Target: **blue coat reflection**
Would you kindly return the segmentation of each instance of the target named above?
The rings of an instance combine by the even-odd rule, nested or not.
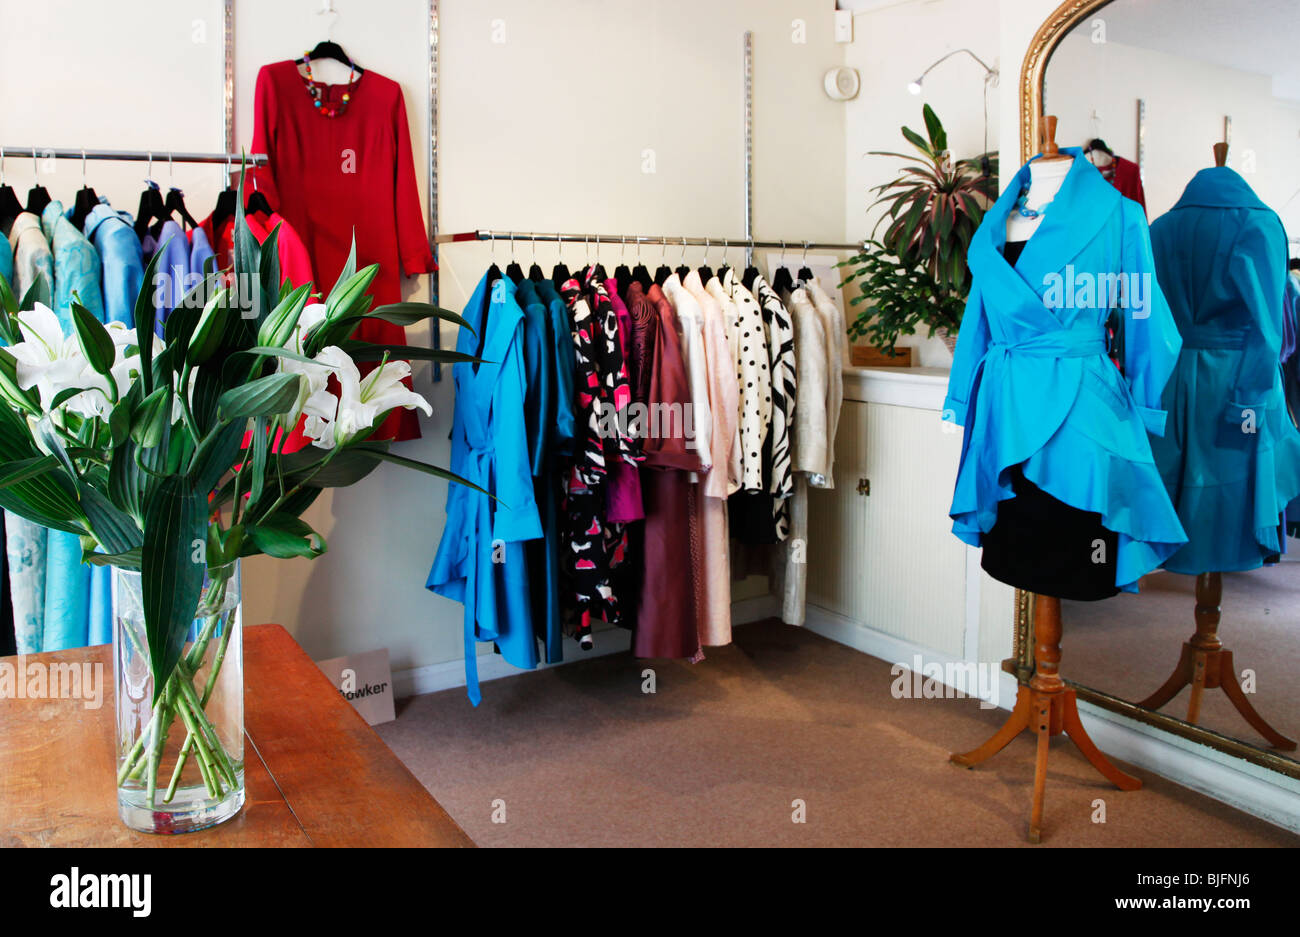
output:
[[[1300,491],[1300,436],[1288,416],[1279,363],[1283,342],[1288,244],[1281,222],[1232,168],[1220,167],[1199,171],[1172,210],[1152,224],[1152,241],[1160,284],[1169,301],[1183,340],[1182,352],[1163,399],[1170,416],[1167,436],[1151,441],[1162,476],[1191,540],[1165,563],[1167,569],[1186,574],[1254,569],[1280,549],[1279,516]]]

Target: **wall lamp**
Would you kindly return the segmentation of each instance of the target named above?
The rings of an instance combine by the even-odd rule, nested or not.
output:
[[[998,70],[989,66],[968,48],[961,48],[948,53],[937,60],[932,64],[917,78],[908,85],[908,91],[915,96],[922,93],[924,79],[934,68],[951,57],[960,53],[965,53],[975,60],[986,71],[985,84],[996,84],[999,74]]]

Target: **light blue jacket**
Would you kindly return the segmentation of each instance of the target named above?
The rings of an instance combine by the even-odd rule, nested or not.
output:
[[[1233,169],[1221,167],[1202,170],[1192,179],[1174,208],[1151,225],[1152,241],[1160,284],[1170,303],[1184,345],[1173,376],[1163,396],[1171,420],[1165,438],[1151,440],[1157,464],[1191,541],[1166,561],[1166,569],[1189,574],[1258,568],[1269,555],[1280,552],[1279,517],[1290,500],[1300,494],[1300,436],[1288,415],[1279,366],[1287,285],[1288,242],[1282,223]]]
[[[105,202],[91,209],[84,222],[85,236],[90,239],[99,254],[102,270],[101,291],[104,305],[105,321],[122,323],[134,328],[134,306],[143,281],[143,265],[141,244],[132,227],[130,217],[114,210]]]
[[[494,498],[459,484],[449,485],[444,532],[426,584],[431,591],[463,603],[466,677],[469,697],[476,706],[481,699],[477,673],[477,641],[494,642],[507,662],[522,668],[534,668],[539,660],[531,615],[528,566],[523,543],[543,536],[535,495],[524,415],[527,390],[524,359],[524,314],[516,299],[516,285],[506,276],[494,282],[489,291],[486,274],[473,294],[463,316],[475,331],[460,329],[456,350],[472,355],[478,350],[476,332],[487,329],[481,365],[458,363],[453,366],[456,397],[452,432],[451,470],[492,494]]]
[[[48,532],[42,651],[54,651],[85,646],[91,643],[104,643],[111,640],[110,611],[107,600],[110,570],[104,568],[92,574],[93,567],[82,563],[82,546],[78,536],[69,532],[52,530]],[[70,304],[76,300],[102,322],[105,317],[101,288],[102,265],[98,254],[90,242],[72,223],[61,202],[53,200],[42,213],[42,226],[52,246],[54,261],[54,308],[66,335],[74,334]],[[92,602],[92,591],[98,591],[99,600]],[[99,584],[98,590],[92,589],[95,579]]]
[[[1160,396],[1177,359],[1181,340],[1155,276],[1147,224],[1141,206],[1121,196],[1076,148],[1062,148],[1074,161],[1062,186],[1013,268],[1004,258],[1007,219],[1030,176],[1028,164],[1015,174],[974,235],[968,260],[975,279],[959,333],[944,417],[966,427],[952,507],[953,532],[965,542],[978,547],[997,519],[998,502],[1013,497],[1008,469],[1021,464],[1026,478],[1064,503],[1101,515],[1104,526],[1118,535],[1116,586],[1137,592],[1137,579],[1159,566],[1187,539],[1153,460],[1147,432],[1163,433],[1165,418]],[[1123,375],[1108,358],[1105,323],[1112,309],[1120,306],[1125,344]]]

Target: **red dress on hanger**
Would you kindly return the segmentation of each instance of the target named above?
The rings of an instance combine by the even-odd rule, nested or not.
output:
[[[376,262],[381,268],[370,289],[376,306],[402,301],[402,274],[419,275],[436,270],[420,204],[403,95],[399,84],[369,69],[357,77],[346,106],[335,118],[325,117],[315,105],[295,61],[284,61],[264,66],[259,72],[255,92],[253,152],[267,153],[270,165],[255,170],[259,188],[305,242],[321,290],[327,292],[343,269],[355,231],[358,269]],[[415,410],[398,409],[372,437],[378,439],[410,439],[420,437]],[[377,320],[365,320],[355,333],[358,338],[382,344],[406,345],[404,328]],[[340,107],[348,86],[312,83],[321,90],[324,107]],[[375,366],[362,363],[363,373]]]

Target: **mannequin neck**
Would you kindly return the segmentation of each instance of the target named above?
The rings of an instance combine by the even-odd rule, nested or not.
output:
[[[1038,210],[1052,202],[1059,192],[1073,165],[1073,160],[1055,160],[1048,162],[1037,160],[1030,164],[1030,179],[1026,209]],[[1013,209],[1007,220],[1007,240],[1012,242],[1028,240],[1043,221],[1043,216],[1028,219]]]

